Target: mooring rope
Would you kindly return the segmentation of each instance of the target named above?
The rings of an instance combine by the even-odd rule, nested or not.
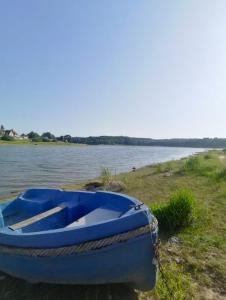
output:
[[[161,242],[159,238],[154,246],[155,253],[155,257],[157,262],[157,265],[162,278],[163,283],[164,283],[168,293],[170,296],[170,298],[168,299],[175,300],[176,300],[173,291],[168,283],[168,279],[165,273],[165,271],[162,265],[160,257],[160,246]]]
[[[157,221],[154,217],[152,223],[138,228],[127,232],[122,233],[112,236],[97,240],[85,242],[83,243],[67,246],[55,248],[25,248],[0,245],[0,253],[5,254],[24,256],[37,257],[51,257],[60,256],[71,255],[75,253],[80,253],[98,249],[113,245],[114,244],[128,241],[129,240],[152,232],[156,230],[157,226]]]

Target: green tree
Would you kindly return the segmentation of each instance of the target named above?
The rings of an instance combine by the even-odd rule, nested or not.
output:
[[[43,133],[41,137],[43,137],[41,138],[46,140],[48,139],[51,140],[55,140],[56,139],[54,135],[53,134],[49,132],[44,132],[46,133]]]
[[[33,131],[32,130],[29,134],[28,132],[28,138],[33,140],[34,139],[40,138],[40,135],[37,133]]]

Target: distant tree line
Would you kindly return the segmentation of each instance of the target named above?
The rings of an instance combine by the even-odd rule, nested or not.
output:
[[[100,136],[78,137],[73,137],[70,135],[64,135],[57,137],[50,132],[45,132],[40,135],[36,132],[32,131],[27,134],[23,134],[19,136],[14,130],[6,130],[2,124],[0,127],[0,139],[7,141],[12,141],[18,138],[23,139],[28,139],[34,142],[49,142],[60,141],[70,143],[82,144],[93,145],[121,145],[144,146],[157,146],[180,147],[208,148],[226,148],[226,138],[185,138],[163,139],[142,138],[123,136]],[[10,131],[14,136],[9,135]]]
[[[226,148],[226,138],[203,138],[201,139],[197,138],[185,139],[187,138],[164,139],[139,138],[134,137],[120,136],[92,136],[88,137],[70,137],[69,142],[82,144],[95,145],[120,145],[153,146],[157,146],[180,147],[184,147],[205,148]]]

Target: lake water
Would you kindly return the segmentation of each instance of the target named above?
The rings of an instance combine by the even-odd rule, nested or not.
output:
[[[45,186],[54,187],[65,184],[76,183],[99,176],[102,168],[106,167],[112,170],[113,174],[131,170],[133,166],[137,167],[184,157],[203,150],[204,149],[167,147],[127,146],[83,146],[79,147],[73,146],[23,146],[5,145],[0,147],[0,196],[11,194],[9,193],[20,191],[30,187],[39,186]]]

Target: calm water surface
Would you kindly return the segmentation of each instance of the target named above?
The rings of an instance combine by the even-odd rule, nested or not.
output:
[[[46,186],[53,187],[64,184],[76,183],[99,176],[102,168],[105,167],[109,168],[115,173],[131,170],[133,166],[138,167],[159,162],[162,162],[187,156],[196,152],[203,151],[203,149],[187,148],[128,146],[86,146],[82,147],[70,146],[25,146],[5,145],[0,147],[0,196],[8,195],[12,192],[18,191],[35,186]]]

